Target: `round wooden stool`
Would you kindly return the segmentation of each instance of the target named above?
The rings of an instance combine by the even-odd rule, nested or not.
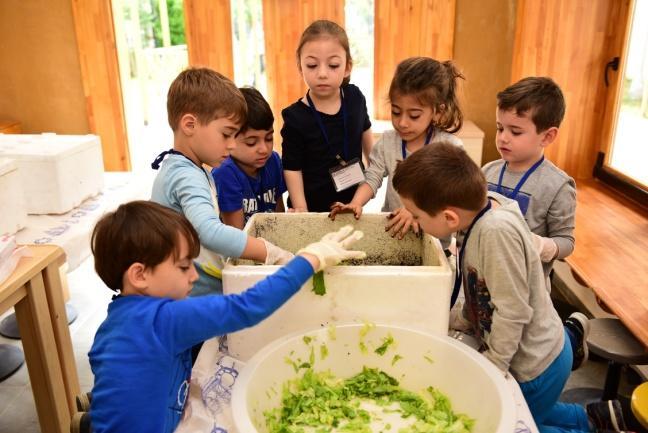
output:
[[[609,400],[616,399],[620,380],[622,367],[626,365],[641,365],[648,364],[648,351],[626,328],[619,319],[613,318],[590,319],[590,331],[587,341],[589,351],[609,361],[603,393],[602,400]]]
[[[644,382],[636,388],[634,390],[632,394],[631,401],[631,408],[634,415],[638,422],[644,427],[648,430],[648,382]]]

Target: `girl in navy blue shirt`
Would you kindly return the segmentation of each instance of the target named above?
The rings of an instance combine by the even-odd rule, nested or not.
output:
[[[373,142],[365,98],[356,86],[349,84],[352,62],[347,34],[339,25],[330,21],[320,20],[312,23],[303,33],[297,49],[299,69],[309,89],[306,95],[282,111],[284,123],[281,133],[283,141],[283,165],[286,184],[289,194],[288,206],[297,211],[328,212],[332,204],[339,201],[347,202],[352,199],[358,183],[365,179],[334,182],[331,172],[361,162],[363,155],[367,161]]]

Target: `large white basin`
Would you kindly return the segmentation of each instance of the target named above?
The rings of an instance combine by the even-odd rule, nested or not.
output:
[[[269,344],[252,357],[240,373],[233,390],[232,401],[233,418],[239,433],[267,433],[263,412],[279,406],[283,382],[298,376],[293,367],[286,362],[286,358],[308,360],[311,352],[303,337],[307,335],[314,338],[310,344],[315,348],[316,360],[313,367],[317,371],[329,370],[339,378],[348,378],[362,371],[363,366],[381,369],[398,380],[403,388],[417,393],[432,385],[449,397],[454,413],[463,413],[476,420],[472,433],[510,433],[514,431],[516,420],[515,404],[509,388],[502,373],[478,352],[445,335],[429,334],[416,330],[393,326],[378,325],[361,338],[360,333],[364,325],[343,325],[335,328],[335,332],[325,328],[295,334],[281,338]],[[374,351],[389,334],[395,342],[382,357]],[[328,356],[322,358],[318,347],[324,343],[328,349]],[[392,363],[395,353],[403,357],[398,362]],[[365,343],[368,350],[360,350],[360,340]]]
[[[353,247],[367,252],[367,260],[358,263],[345,264],[326,269],[324,277],[327,293],[321,297],[312,292],[312,280],[308,281],[297,294],[271,316],[256,326],[228,335],[229,352],[238,359],[247,360],[268,342],[296,331],[332,324],[373,322],[405,326],[429,332],[447,333],[448,327],[452,272],[438,240],[428,235],[419,238],[411,234],[400,240],[392,238],[385,232],[386,214],[366,214],[357,222],[351,214],[339,215],[335,222],[330,221],[325,213],[265,213],[253,215],[244,229],[250,235],[264,238],[287,250],[295,252],[309,243],[319,240],[325,234],[349,223],[366,234]],[[223,293],[240,293],[277,270],[278,266],[260,266],[244,260],[229,260],[223,270]]]

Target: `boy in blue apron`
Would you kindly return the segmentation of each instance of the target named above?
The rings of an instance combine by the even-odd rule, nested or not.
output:
[[[497,123],[496,146],[502,158],[485,165],[482,169],[488,183],[488,188],[517,202],[528,226],[533,234],[533,239],[541,259],[548,289],[551,288],[549,277],[554,260],[564,258],[573,253],[576,199],[575,180],[544,157],[544,149],[556,139],[565,111],[565,102],[561,89],[550,77],[527,77],[508,87],[497,94]],[[574,358],[573,369],[580,367],[588,358],[586,340],[589,329],[588,318],[581,313],[574,313],[565,323],[573,344]]]

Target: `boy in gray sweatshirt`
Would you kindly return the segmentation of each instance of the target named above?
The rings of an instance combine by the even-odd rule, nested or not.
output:
[[[463,241],[460,251],[455,288],[463,284],[465,299],[463,314],[481,345],[480,351],[505,374],[511,374],[518,382],[540,431],[594,432],[591,420],[599,422],[598,429],[608,428],[607,419],[617,417],[617,405],[605,406],[597,403],[589,409],[597,415],[591,419],[581,405],[557,402],[570,373],[572,362],[572,351],[560,318],[554,308],[546,287],[543,269],[532,236],[516,202],[496,193],[488,193],[484,175],[463,149],[448,143],[440,143],[420,150],[398,165],[393,180],[393,186],[400,196],[403,204],[423,231],[439,238],[462,231]]]
[[[527,77],[513,84],[497,94],[497,104],[496,119],[497,123],[496,146],[502,158],[485,165],[482,170],[488,183],[488,189],[517,201],[523,216],[532,233],[533,240],[541,260],[548,290],[552,289],[549,277],[554,260],[568,257],[574,250],[574,237],[576,198],[576,186],[573,178],[544,157],[544,149],[555,140],[566,109],[565,101],[561,89],[550,77]],[[574,354],[573,370],[582,365],[588,358],[586,340],[589,329],[587,317],[580,313],[575,313],[565,322],[572,342]]]

